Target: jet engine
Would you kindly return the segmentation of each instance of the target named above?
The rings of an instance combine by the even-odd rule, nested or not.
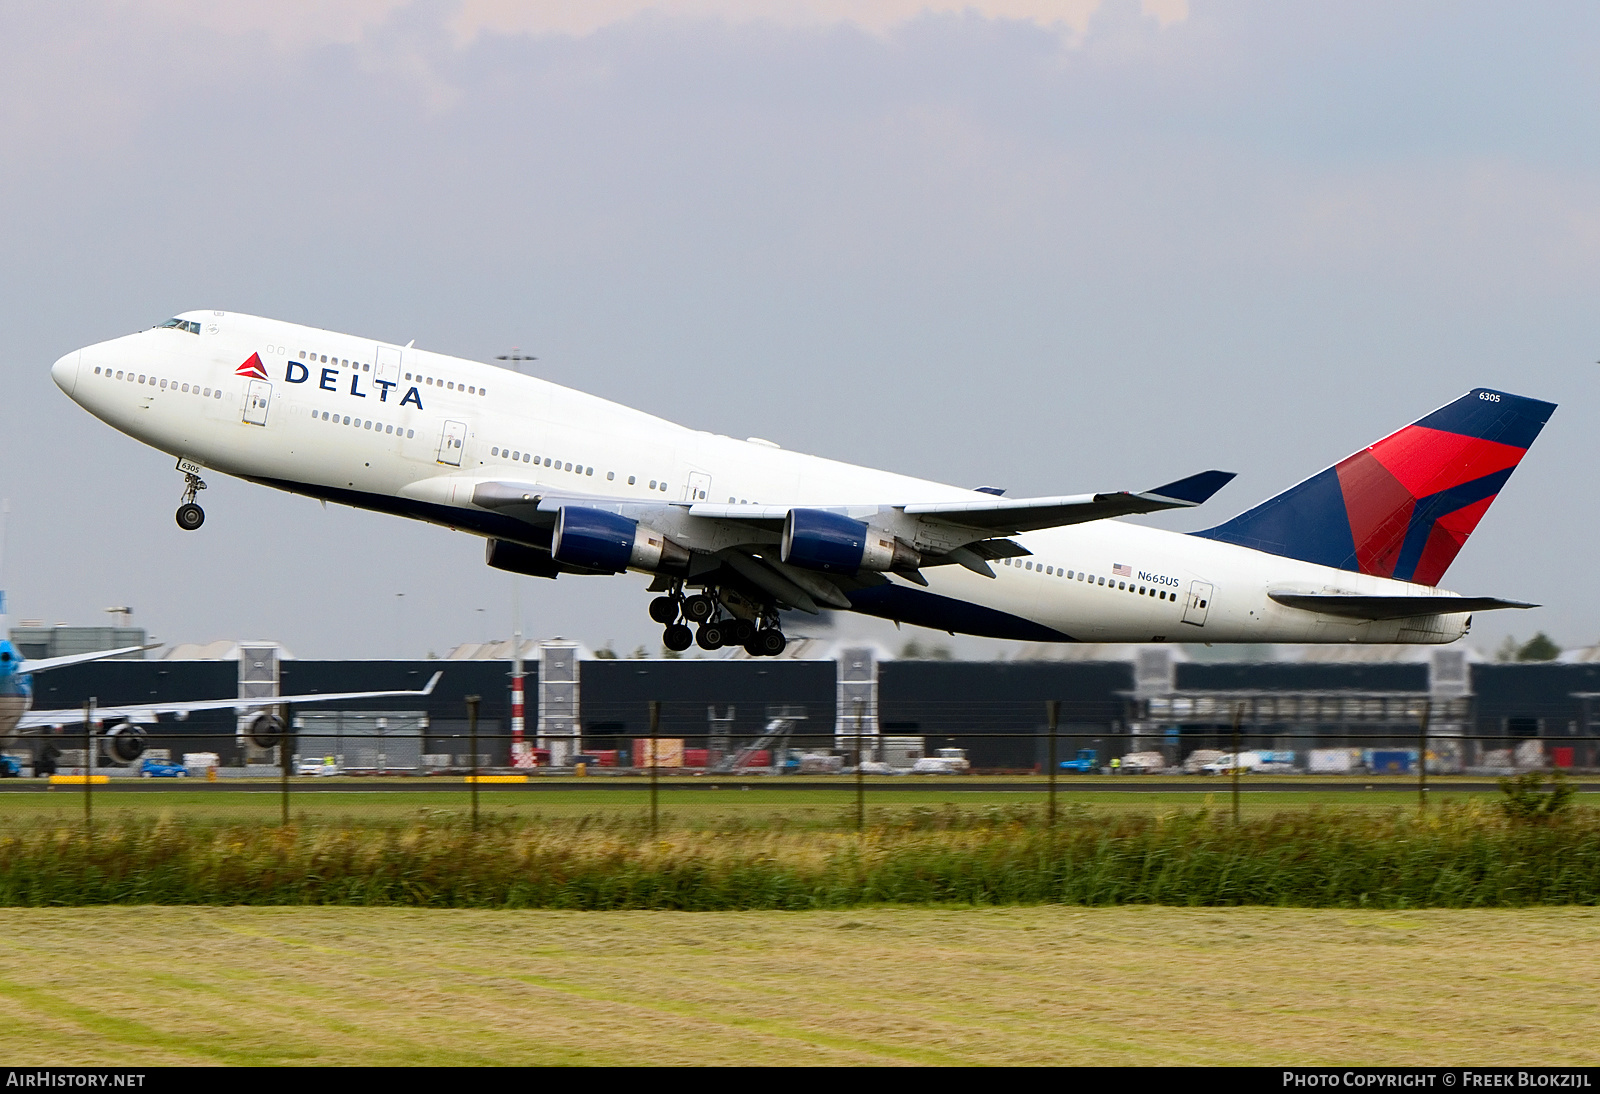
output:
[[[920,553],[900,540],[870,527],[866,522],[828,511],[811,509],[791,509],[785,519],[780,558],[785,563],[809,569],[848,574],[864,569],[875,571],[915,570],[923,563]]]
[[[552,557],[549,552],[515,542],[491,538],[487,540],[485,562],[491,567],[514,573],[554,579],[562,572],[560,566]]]
[[[602,510],[583,507],[564,506],[560,509],[552,541],[552,555],[558,562],[587,569],[618,573],[631,568],[654,572],[686,573],[691,553],[661,533],[632,519]]]
[[[266,711],[261,711],[251,716],[245,726],[245,735],[252,745],[264,749],[271,748],[279,744],[283,737],[285,728],[282,719]]]
[[[139,760],[146,750],[147,740],[145,730],[140,726],[126,722],[118,724],[107,730],[104,736],[106,754],[115,762],[123,764],[130,764]]]

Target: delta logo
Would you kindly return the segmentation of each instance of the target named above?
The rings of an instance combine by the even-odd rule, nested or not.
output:
[[[258,353],[252,353],[250,357],[235,369],[235,375],[254,380],[267,381],[270,377]],[[299,361],[289,361],[286,365],[284,379],[288,384],[304,384],[312,378],[307,364]],[[339,371],[335,368],[322,368],[316,386],[318,390],[338,393]],[[411,405],[422,411],[423,407],[420,389],[411,385],[399,401],[400,406]],[[388,402],[391,391],[399,386],[395,381],[373,380],[380,402]],[[362,376],[358,373],[351,372],[349,394],[358,398],[367,398],[371,391],[361,391]]]

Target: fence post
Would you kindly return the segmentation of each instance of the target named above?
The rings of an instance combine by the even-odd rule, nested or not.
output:
[[[92,838],[92,805],[91,788],[93,768],[92,761],[94,744],[93,739],[93,731],[94,715],[97,699],[91,696],[85,707],[84,732],[84,812],[86,837]]]
[[[1059,700],[1050,700],[1046,702],[1049,737],[1048,760],[1049,765],[1048,788],[1048,822],[1054,826],[1057,816],[1056,784],[1058,765],[1058,742]]]
[[[281,825],[287,827],[290,822],[290,773],[292,760],[290,746],[292,724],[290,708],[286,703],[279,706],[279,716],[282,722],[282,728],[279,738],[281,791]]]
[[[1232,802],[1233,821],[1236,826],[1240,821],[1240,793],[1239,782],[1241,770],[1240,753],[1240,731],[1244,704],[1243,701],[1236,703],[1232,731],[1233,743],[1232,784]]]
[[[470,775],[471,793],[471,828],[475,832],[479,829],[479,771],[478,766],[479,750],[477,730],[479,705],[481,697],[477,695],[465,696],[469,719],[469,746],[471,750]]]
[[[1427,808],[1426,759],[1431,703],[1431,699],[1424,699],[1419,724],[1418,779],[1419,811],[1425,813]]]
[[[649,702],[650,742],[649,752],[650,774],[650,827],[653,838],[658,832],[658,785],[660,704],[659,700],[653,700]]]

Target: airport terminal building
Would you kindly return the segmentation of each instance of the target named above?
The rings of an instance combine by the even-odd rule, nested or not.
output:
[[[1205,750],[1228,750],[1235,742],[1305,771],[1317,754],[1384,755],[1402,771],[1425,746],[1431,771],[1493,771],[1527,766],[1600,769],[1600,660],[1588,650],[1543,663],[1486,663],[1462,647],[1282,647],[1243,651],[1249,659],[1215,660],[1216,650],[1175,646],[1044,646],[1015,661],[903,660],[871,646],[803,640],[781,658],[735,656],[671,659],[598,658],[574,642],[551,640],[524,644],[525,742],[557,767],[594,753],[625,764],[636,742],[653,734],[690,748],[760,742],[781,719],[784,748],[847,752],[913,740],[928,755],[941,748],[963,748],[977,771],[1041,771],[1051,755],[1049,702],[1058,703],[1054,747],[1062,759],[1089,748],[1096,768],[1129,754],[1156,758],[1170,770]],[[472,748],[467,698],[479,696],[476,742],[480,764],[512,764],[513,672],[510,643],[460,647],[444,659],[408,660],[300,660],[270,641],[175,647],[164,656],[92,662],[36,677],[34,709],[62,711],[59,741],[81,740],[84,703],[108,705],[176,700],[421,688],[436,671],[444,673],[431,696],[293,708],[298,752],[350,755],[350,768],[414,773],[459,765]],[[225,766],[272,762],[240,734],[241,717],[226,709],[146,725],[151,741],[177,752],[215,752]],[[19,647],[66,648],[84,636],[18,633]],[[26,738],[12,752],[30,751]]]

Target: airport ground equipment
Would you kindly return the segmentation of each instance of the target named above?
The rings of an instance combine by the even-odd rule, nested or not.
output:
[[[787,751],[787,742],[801,718],[785,713],[776,715],[769,720],[762,735],[733,754],[718,761],[712,768],[713,773],[729,773],[749,769],[751,759],[758,753],[765,750],[770,752],[773,762],[771,766],[778,767],[784,766],[780,756]]]
[[[1060,769],[1065,770],[1075,771],[1081,774],[1097,773],[1099,769],[1097,749],[1089,748],[1080,748],[1073,759],[1061,761]]]

